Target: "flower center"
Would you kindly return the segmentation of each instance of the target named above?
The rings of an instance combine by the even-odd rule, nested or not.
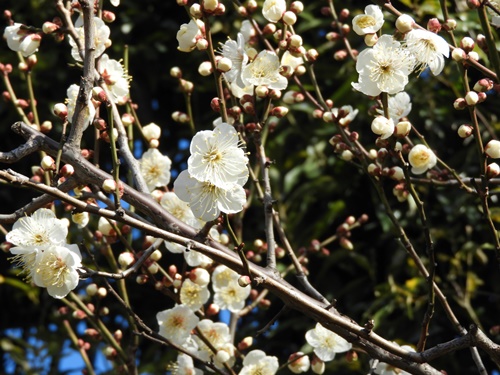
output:
[[[61,257],[54,254],[50,254],[46,257],[50,258],[40,265],[37,271],[41,276],[42,280],[45,285],[52,285],[60,287],[64,284],[66,276],[69,272],[67,265]]]
[[[172,327],[181,328],[184,326],[184,317],[178,315],[174,315],[169,319],[169,323],[168,325]]]
[[[203,156],[203,160],[204,162],[213,163],[220,161],[222,158],[222,154],[216,149],[212,149],[208,154],[206,154]]]
[[[377,25],[374,17],[368,15],[364,15],[364,16],[359,17],[357,21],[358,26],[363,29],[366,28]]]

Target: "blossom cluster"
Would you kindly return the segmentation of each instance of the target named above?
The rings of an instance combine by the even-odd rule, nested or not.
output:
[[[77,245],[66,243],[68,228],[66,223],[55,216],[54,212],[48,209],[42,208],[34,212],[32,216],[23,217],[15,222],[12,229],[6,236],[6,240],[12,244],[10,251],[15,256],[11,259],[20,266],[27,279],[33,281],[35,285],[46,289],[53,298],[62,298],[78,286],[79,276],[77,270],[81,265],[82,256]]]
[[[196,218],[205,221],[215,220],[221,213],[235,213],[242,210],[246,200],[246,196],[243,187],[247,180],[249,173],[247,167],[248,159],[244,151],[239,145],[239,137],[233,126],[222,122],[211,131],[200,131],[193,137],[190,147],[191,155],[188,160],[188,169],[180,173],[174,184],[174,191],[180,199],[188,203]]]

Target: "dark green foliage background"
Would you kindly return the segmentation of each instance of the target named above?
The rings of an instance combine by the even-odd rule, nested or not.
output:
[[[375,331],[386,338],[414,346],[418,342],[420,326],[427,304],[426,283],[399,244],[369,179],[354,166],[338,159],[328,141],[337,128],[312,117],[312,106],[297,103],[269,136],[268,155],[274,162],[271,172],[274,197],[294,249],[309,248],[312,239],[323,240],[331,236],[347,216],[367,214],[370,221],[352,233],[353,251],[343,249],[336,243],[329,245],[330,256],[312,254],[307,266],[311,283],[328,298],[337,300],[337,309],[361,323],[375,319]],[[188,151],[179,149],[177,140],[190,138],[189,128],[171,121],[171,112],[185,109],[183,97],[169,73],[171,66],[181,66],[185,78],[195,83],[193,102],[197,130],[210,129],[217,115],[210,108],[210,99],[215,96],[212,79],[200,77],[196,68],[206,57],[198,51],[187,54],[177,51],[175,36],[180,24],[189,22],[186,12],[173,1],[144,0],[140,1],[123,0],[119,8],[104,7],[117,13],[117,21],[110,25],[113,44],[107,51],[111,58],[121,59],[125,45],[129,47],[129,73],[132,77],[131,93],[143,125],[153,121],[163,127],[161,149],[174,160],[174,170],[183,168]],[[464,327],[476,322],[487,331],[499,323],[499,270],[479,208],[479,201],[454,187],[443,188],[423,185],[416,188],[426,206],[437,256],[437,280]],[[18,363],[17,374],[58,373],[58,362],[65,335],[61,325],[62,317],[55,313],[62,303],[47,296],[45,292],[27,285],[17,278],[5,254],[0,257],[0,302],[0,348]],[[478,175],[478,160],[473,141],[465,143],[455,133],[459,125],[469,121],[467,113],[454,111],[452,104],[458,93],[463,94],[459,70],[450,59],[442,76],[435,78],[424,74],[419,78],[413,75],[407,88],[414,102],[410,119],[441,158],[454,168],[468,176]],[[299,19],[296,29],[303,37],[307,48],[316,47],[321,54],[315,68],[325,97],[333,100],[337,106],[351,104],[361,111],[350,128],[360,133],[362,144],[374,146],[375,137],[371,132],[368,110],[374,103],[360,93],[353,92],[350,83],[358,80],[353,61],[337,62],[331,56],[343,46],[325,40],[324,35],[331,30],[330,19],[320,14],[325,1],[304,1],[306,9]],[[79,82],[80,70],[71,67],[70,47],[57,45],[50,37],[44,37],[33,76],[41,121],[50,120],[55,124],[50,136],[58,139],[62,126],[51,113],[52,104],[64,100],[68,85]],[[256,338],[256,346],[284,362],[290,353],[306,349],[304,334],[316,324],[295,312],[289,312],[263,337]],[[15,21],[38,27],[57,15],[52,0],[3,0],[0,7],[11,10]],[[148,325],[156,327],[156,312],[172,306],[172,302],[152,288],[138,286],[132,280],[128,283],[132,305]],[[387,179],[384,186],[419,254],[425,260],[425,244],[417,213],[406,203],[398,203],[391,193],[394,183]],[[175,359],[175,352],[142,340],[138,355],[141,373],[162,374],[168,362]],[[271,297],[273,303],[268,310],[259,310],[242,320],[236,340],[255,333],[281,309],[283,303]],[[0,102],[0,151],[7,151],[23,142],[8,129],[18,119],[9,103]],[[10,213],[30,200],[36,193],[3,185],[0,189],[0,213]],[[431,326],[428,346],[453,339],[457,334],[438,304]],[[422,25],[432,16],[441,17],[438,1],[392,2],[401,11],[411,11]],[[255,238],[263,238],[263,210],[256,200],[245,216],[244,238],[250,247]],[[456,353],[432,364],[451,373],[472,373],[475,365],[466,351]],[[342,355],[328,365],[328,374],[368,373],[368,358],[359,352],[360,361],[349,364]],[[30,336],[35,336],[46,344],[49,365],[42,369],[26,358]],[[123,328],[126,342],[133,335],[122,323],[111,318],[125,312],[108,296],[102,303],[110,308],[111,315],[107,321],[111,329]],[[457,35],[477,34],[480,26],[472,12],[462,12]],[[493,95],[479,108],[496,130],[498,126],[498,96]],[[236,29],[230,24],[216,24],[214,39],[221,42],[236,37]],[[3,42],[0,47],[0,62],[17,65],[17,57]],[[26,97],[26,84],[16,70],[11,76],[19,97]],[[365,1],[343,1],[341,5],[356,13],[364,9]],[[20,172],[29,174],[30,166],[38,162],[34,156],[13,167]],[[24,333],[22,340],[13,341],[4,334],[10,328],[20,328]],[[355,48],[363,48],[362,39],[352,34],[349,39]],[[167,265],[181,260],[166,252],[162,264]],[[385,32],[392,33],[394,17],[386,16]],[[496,223],[500,220],[496,199],[492,205]],[[235,19],[230,2],[225,2],[231,20]],[[79,233],[71,233],[75,240],[85,238]],[[98,342],[94,342],[92,351],[102,349]],[[303,78],[306,88],[311,89],[308,78]],[[58,206],[60,216],[70,216]],[[493,369],[492,363],[485,359],[486,368]],[[283,267],[289,264],[289,259],[282,259]],[[117,245],[114,250],[117,255],[122,249]],[[477,79],[482,77],[477,73],[471,73]],[[291,275],[289,281],[296,284]]]

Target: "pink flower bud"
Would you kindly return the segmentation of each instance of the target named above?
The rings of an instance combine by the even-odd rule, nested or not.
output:
[[[486,174],[489,179],[497,177],[500,175],[500,166],[496,163],[490,163],[487,167],[487,169]]]
[[[55,170],[56,167],[54,159],[51,156],[47,155],[43,157],[41,161],[41,166],[45,171],[54,170]]]
[[[460,42],[460,47],[467,53],[473,50],[475,45],[474,41],[472,38],[468,37],[464,37]]]
[[[116,17],[115,13],[110,11],[104,10],[102,12],[102,18],[106,23],[110,23],[115,21]]]
[[[432,32],[437,33],[439,33],[441,30],[442,26],[440,22],[437,18],[432,18],[428,21],[427,25],[427,29]]]
[[[464,139],[470,137],[473,133],[473,127],[467,124],[462,124],[457,131],[459,136]]]
[[[63,103],[58,103],[54,105],[53,110],[54,114],[60,118],[61,120],[65,120],[67,118],[68,112],[67,106]]]

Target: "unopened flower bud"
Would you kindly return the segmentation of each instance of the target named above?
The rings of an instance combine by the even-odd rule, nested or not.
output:
[[[184,93],[188,93],[188,94],[193,92],[194,86],[193,82],[182,79],[181,78],[180,84],[181,82],[181,88]]]
[[[50,34],[54,32],[60,28],[61,27],[52,22],[45,22],[42,26],[42,31],[46,34]]]
[[[170,76],[174,78],[182,78],[182,72],[180,68],[178,67],[172,67],[170,70]]]
[[[500,166],[496,163],[490,163],[487,167],[486,174],[489,179],[497,177],[500,175]]]
[[[350,150],[343,150],[341,154],[341,158],[346,161],[351,161],[353,159],[354,155]]]
[[[474,90],[478,92],[485,92],[491,90],[493,87],[493,82],[492,80],[487,78],[482,78],[484,79],[480,79],[474,86]]]
[[[269,92],[269,89],[264,85],[260,85],[255,88],[255,93],[257,97],[262,98],[266,98]]]
[[[467,55],[470,60],[479,61],[479,54],[477,52],[473,51],[472,51],[467,54]]]
[[[494,159],[496,159],[500,158],[500,141],[494,140],[490,140],[486,146],[485,149],[486,154],[490,157]]]
[[[290,5],[290,11],[295,12],[293,13],[298,14],[300,13],[304,10],[304,6],[302,2],[300,1],[293,1]]]
[[[98,297],[102,298],[106,297],[107,293],[107,292],[106,288],[102,287],[100,287],[99,289],[98,287],[97,293]]]
[[[144,137],[147,141],[150,141],[154,139],[159,139],[161,136],[161,127],[154,123],[149,123],[151,124],[146,125],[142,128],[142,132]]]
[[[465,100],[467,104],[467,105],[472,106],[476,105],[478,103],[479,99],[478,94],[474,91],[469,91],[465,96]]]
[[[428,30],[435,33],[439,33],[441,30],[442,26],[440,22],[437,18],[432,18],[428,21],[427,26],[427,30]]]
[[[217,304],[211,303],[205,310],[206,317],[207,316],[214,316],[218,314],[220,310],[220,308]]]
[[[239,342],[237,346],[238,350],[243,351],[247,349],[253,345],[253,337],[251,336],[247,336]]]
[[[454,19],[447,19],[443,26],[448,31],[452,31],[456,29],[457,25],[457,21]]]
[[[220,363],[224,363],[228,362],[231,358],[231,356],[227,351],[223,350],[218,350],[216,354],[216,360],[220,362]]]
[[[151,254],[150,259],[154,261],[158,261],[162,258],[162,254],[160,250],[156,249],[158,250],[156,250]]]
[[[466,57],[467,56],[464,50],[460,48],[454,48],[451,54],[453,60],[458,62],[464,60]]]
[[[68,112],[67,106],[63,103],[58,103],[54,105],[53,109],[53,113],[62,120],[64,120],[67,118]]]
[[[311,368],[314,374],[322,375],[324,373],[325,369],[325,363],[321,360],[318,357],[314,356],[311,362]]]
[[[334,56],[333,56],[336,61],[341,61],[345,60],[348,56],[348,52],[345,50],[339,50],[334,53]]]
[[[126,251],[128,252],[122,252],[118,257],[118,262],[122,268],[126,268],[135,262],[135,258],[133,253]]]
[[[412,30],[415,23],[414,19],[410,16],[406,14],[403,14],[397,18],[395,25],[398,31],[404,34]]]
[[[460,47],[467,53],[471,52],[474,49],[475,43],[473,39],[469,37],[464,37],[460,42]]]
[[[114,179],[107,179],[103,181],[102,188],[104,191],[108,193],[115,192],[116,190],[117,185]]]
[[[150,264],[147,268],[148,272],[152,273],[150,274],[154,274],[158,273],[159,269],[159,267],[157,263],[154,263]]]
[[[301,35],[295,34],[290,37],[290,46],[296,48],[301,47],[303,42]]]
[[[467,104],[464,98],[457,98],[454,102],[454,108],[458,110],[462,110],[466,108],[467,106]]]
[[[376,33],[371,33],[373,34],[366,34],[364,37],[364,41],[367,46],[370,47],[374,46],[377,42],[378,41],[378,37]]]
[[[42,168],[46,171],[53,170],[55,170],[56,167],[54,159],[51,156],[47,155],[43,157],[40,164]]]
[[[397,166],[391,168],[389,173],[389,177],[397,181],[400,181],[405,179],[404,173],[403,169]]]
[[[297,352],[291,354],[288,359],[288,366],[289,370],[296,374],[298,374],[309,371],[310,366],[310,362],[309,357],[302,352]]]
[[[102,13],[102,20],[107,23],[111,23],[115,21],[116,20],[116,16],[114,12],[109,11],[105,10],[103,10]]]
[[[203,76],[208,76],[213,73],[212,65],[210,61],[205,61],[201,63],[198,68],[198,73]]]
[[[402,137],[406,137],[410,132],[412,127],[411,123],[408,121],[401,121],[399,122],[398,122],[395,128],[395,132],[396,136]]]
[[[470,9],[478,9],[481,5],[481,1],[479,0],[467,0],[467,5],[469,8]]]
[[[75,170],[73,166],[69,164],[65,164],[60,170],[60,175],[64,177],[68,177],[74,174]]]
[[[201,51],[203,51],[207,49],[208,47],[208,41],[206,39],[202,38],[200,39],[198,39],[196,43],[196,48]]]
[[[52,129],[52,122],[50,121],[44,121],[40,126],[40,131],[45,134],[49,133]]]
[[[278,107],[274,107],[271,111],[271,115],[280,118],[286,116],[289,110],[287,107],[281,106],[276,106]]]
[[[207,270],[204,269],[204,268],[198,267],[194,269],[189,273],[189,279],[193,282],[202,287],[203,287],[207,286],[210,281],[210,275]]]
[[[97,294],[98,287],[97,286],[95,283],[90,283],[86,288],[86,293],[91,297]]]
[[[465,139],[471,136],[473,132],[473,127],[467,124],[462,124],[459,128],[457,132],[460,137]]]
[[[243,275],[238,278],[238,283],[240,287],[245,287],[249,285],[251,285],[251,278],[247,275]]]
[[[217,69],[221,72],[228,72],[232,67],[232,60],[226,57],[221,57],[217,62]]]
[[[291,26],[295,24],[297,20],[297,17],[295,13],[291,11],[286,11],[283,15],[282,19],[285,24]]]

